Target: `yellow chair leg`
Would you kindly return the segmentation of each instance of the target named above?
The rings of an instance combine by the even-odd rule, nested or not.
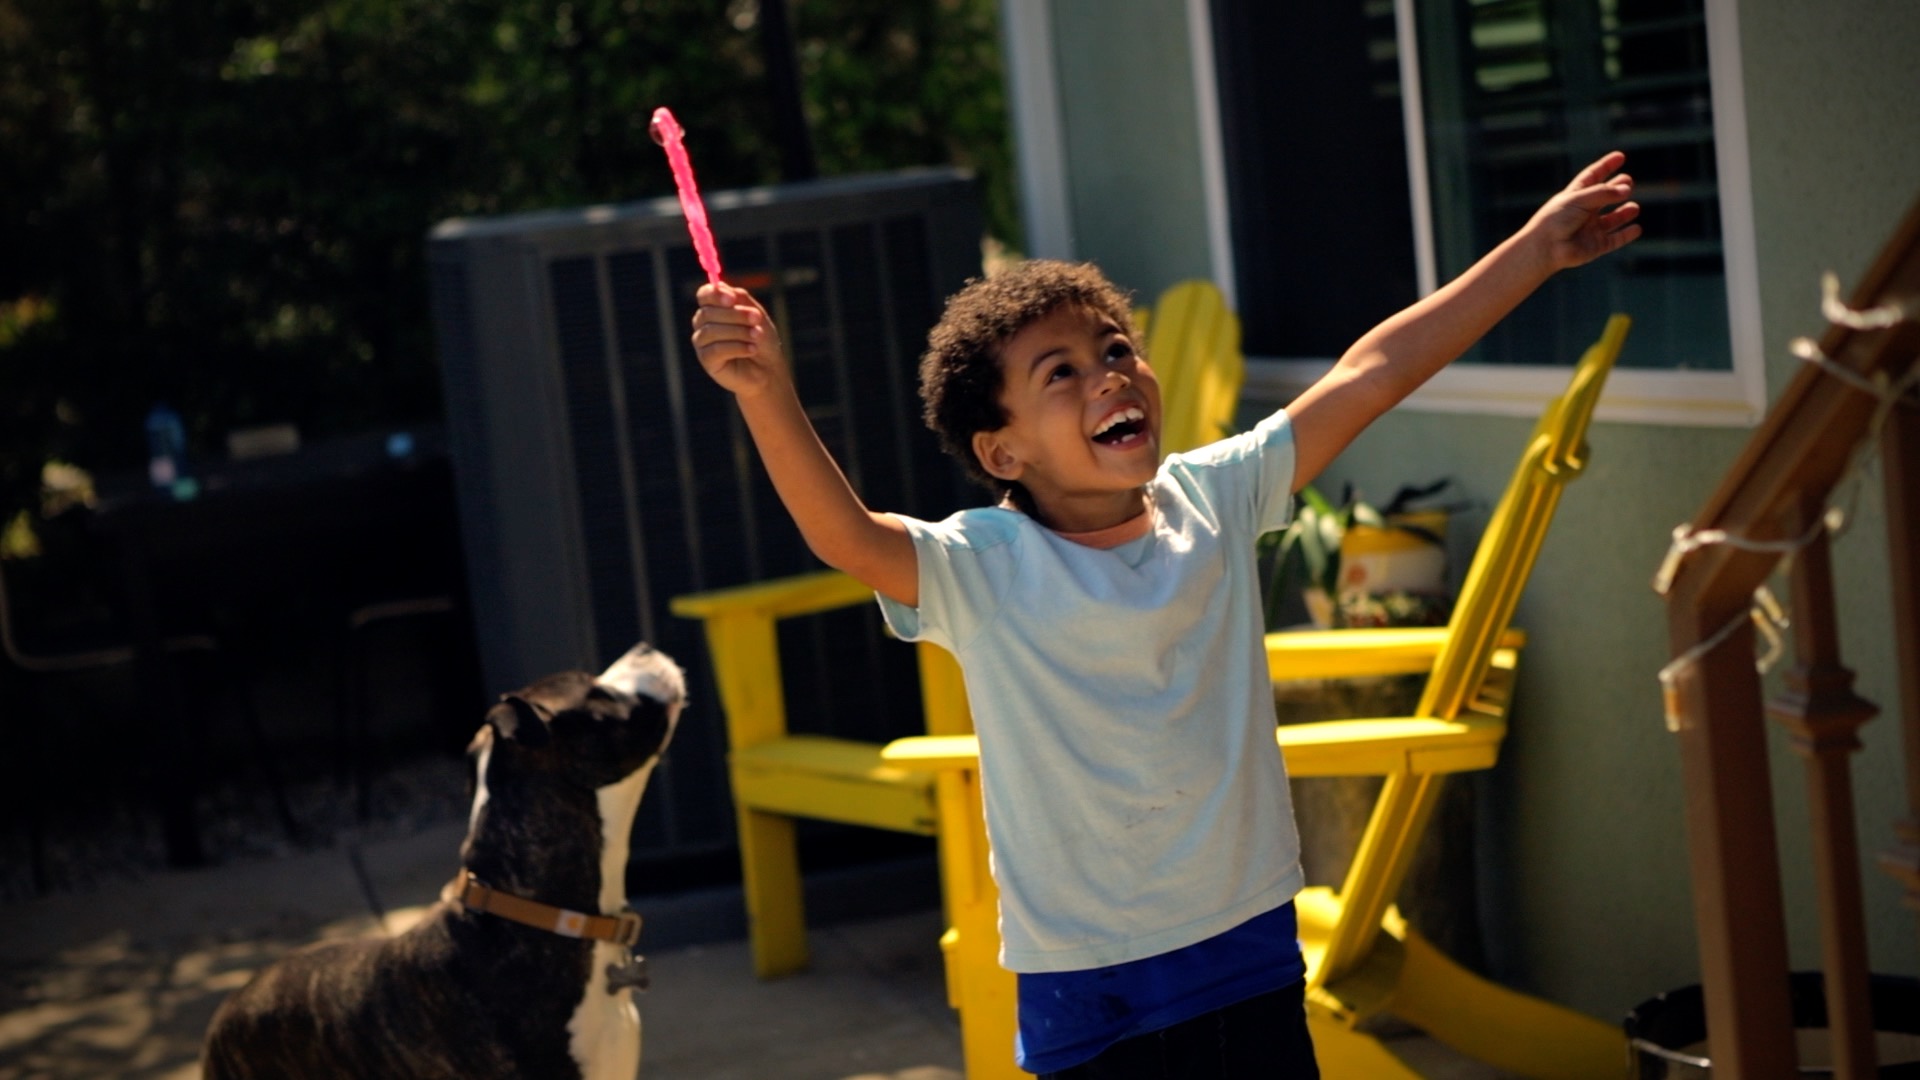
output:
[[[1411,865],[1415,848],[1436,803],[1441,776],[1421,773],[1397,773],[1387,776],[1339,895],[1342,911],[1329,936],[1322,961],[1309,979],[1310,988],[1335,983],[1367,957],[1379,932],[1381,920]]]
[[[957,991],[966,1077],[970,1080],[1021,1080],[1027,1075],[1015,1065],[1014,1048],[1017,1022],[1016,999],[1016,976],[999,965],[997,957],[998,936],[991,903],[956,925],[959,935],[956,959],[962,972]]]
[[[998,892],[990,872],[977,772],[970,770],[943,771],[938,780],[943,822],[969,826],[943,829],[940,838],[947,907],[952,926],[941,942],[946,961],[949,1001],[959,1014],[967,1080],[1020,1080],[1028,1075],[1015,1066],[1014,1046],[1017,1023],[1017,977],[999,964]]]
[[[801,880],[793,820],[784,816],[741,809],[739,833],[751,948],[756,974],[763,980],[788,975],[804,969],[808,962]]]
[[[1438,1040],[1471,1057],[1511,1073],[1548,1080],[1613,1080],[1629,1072],[1629,1049],[1622,1029],[1584,1014],[1492,983],[1461,967],[1409,927],[1404,930],[1405,961],[1399,988],[1388,1009]]]
[[[1309,1005],[1308,1025],[1321,1075],[1326,1080],[1419,1080],[1419,1075],[1372,1037],[1354,1030],[1324,1011]]]

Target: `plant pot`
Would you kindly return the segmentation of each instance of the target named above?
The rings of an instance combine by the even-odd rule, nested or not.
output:
[[[1341,543],[1340,588],[1343,593],[1351,589],[1374,595],[1392,592],[1438,594],[1446,591],[1446,552],[1444,542],[1448,520],[1446,511],[1431,510],[1392,515],[1386,528],[1355,523],[1347,531]]]

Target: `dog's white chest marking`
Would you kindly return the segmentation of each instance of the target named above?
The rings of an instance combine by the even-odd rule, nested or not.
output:
[[[627,959],[630,950],[616,943],[599,942],[595,945],[589,980],[582,999],[568,1025],[571,1054],[579,1065],[584,1080],[633,1080],[639,1070],[641,1045],[640,1018],[630,992],[608,993],[606,968]]]
[[[584,1080],[633,1080],[639,1069],[641,1052],[640,1017],[629,991],[608,992],[608,967],[628,964],[632,950],[616,943],[600,942],[595,944],[588,984],[568,1026],[571,1054],[580,1067]],[[622,780],[596,790],[602,840],[600,912],[617,913],[626,907],[625,875],[632,823],[658,757]],[[685,694],[682,673],[663,653],[635,650],[610,667],[599,681],[670,703],[676,717]]]
[[[632,951],[616,943],[600,942],[595,945],[589,980],[568,1026],[571,1054],[580,1066],[584,1080],[632,1080],[638,1071],[640,1056],[640,1018],[630,992],[608,992],[607,967],[626,964]],[[602,826],[601,911],[611,913],[624,909],[626,897],[624,880],[631,824],[654,765],[650,763],[621,782],[598,789],[596,793]]]

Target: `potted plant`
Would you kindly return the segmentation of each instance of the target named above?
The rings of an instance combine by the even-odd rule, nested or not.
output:
[[[1298,589],[1315,627],[1405,625],[1433,625],[1444,621],[1449,612],[1445,576],[1445,534],[1449,512],[1460,507],[1432,502],[1453,483],[1448,477],[1429,484],[1403,486],[1384,507],[1376,507],[1358,498],[1351,485],[1347,485],[1337,506],[1311,485],[1301,490],[1294,517],[1286,529],[1262,539],[1262,551],[1269,564],[1266,598],[1267,626],[1276,629],[1288,598]]]

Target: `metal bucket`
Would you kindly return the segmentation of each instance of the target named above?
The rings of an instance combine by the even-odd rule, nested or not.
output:
[[[1631,1046],[1635,1076],[1641,1080],[1691,1080],[1712,1075],[1711,1053],[1702,988],[1696,985],[1669,992],[1639,1004],[1627,1016],[1624,1027]],[[1920,979],[1873,974],[1870,987],[1879,1076],[1920,1080]],[[1799,1074],[1807,1076],[1833,1076],[1823,978],[1819,972],[1799,972],[1789,976],[1792,1015],[1799,1054]]]

